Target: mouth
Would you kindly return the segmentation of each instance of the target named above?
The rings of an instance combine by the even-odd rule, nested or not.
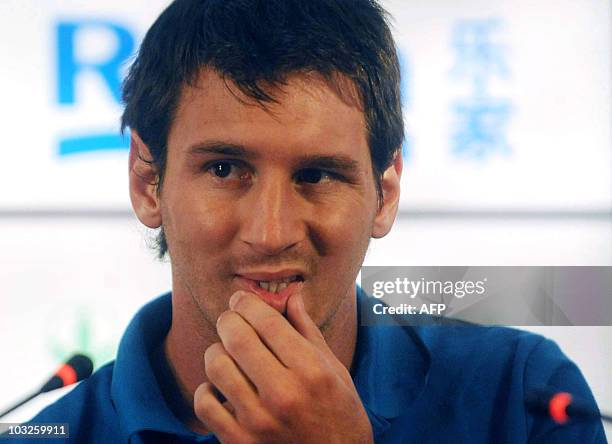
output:
[[[280,293],[287,288],[294,282],[302,282],[305,280],[299,275],[294,275],[278,280],[255,280],[255,281],[259,287],[271,293]]]
[[[249,291],[256,294],[265,302],[281,313],[285,313],[288,299],[293,294],[301,289],[305,280],[302,274],[277,273],[271,274],[265,274],[252,274],[236,275],[235,278],[238,285],[239,289]]]

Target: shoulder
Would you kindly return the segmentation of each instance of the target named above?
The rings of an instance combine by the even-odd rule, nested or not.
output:
[[[97,371],[67,394],[38,413],[29,423],[67,423],[69,427],[69,442],[94,442],[101,439],[105,442],[118,441],[119,437],[118,419],[112,403],[110,394],[114,361],[98,369]]]
[[[514,424],[513,429],[525,427],[525,435],[535,442],[605,442],[601,421],[571,423],[561,428],[546,417],[530,411],[525,406],[525,398],[535,390],[545,388],[551,391],[565,391],[597,408],[593,395],[585,379],[577,365],[567,357],[555,342],[540,335],[518,329],[503,327],[489,327],[469,325],[429,326],[414,327],[417,333],[426,345],[431,355],[431,378],[440,386],[439,397],[453,395],[459,408],[467,406],[483,407],[481,415],[489,415],[479,419],[490,423],[494,429],[502,417],[505,424]],[[508,432],[500,429],[500,434]]]
[[[538,334],[513,328],[477,326],[469,324],[446,326],[425,326],[415,327],[415,331],[421,339],[430,353],[433,369],[442,368],[450,375],[465,378],[471,375],[480,378],[487,377],[490,381],[511,382],[524,388],[548,386],[564,382],[573,386],[576,395],[584,394],[590,396],[590,392],[576,364],[567,357],[555,342]]]
[[[472,363],[476,365],[480,362],[487,362],[489,366],[496,363],[504,365],[525,363],[531,358],[533,353],[537,355],[542,354],[550,359],[566,358],[558,347],[553,341],[547,339],[540,335],[514,328],[478,326],[470,324],[458,324],[454,325],[433,325],[414,327],[415,331],[423,341],[432,355],[448,362]]]

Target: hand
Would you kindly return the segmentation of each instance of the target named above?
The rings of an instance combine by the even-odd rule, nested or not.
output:
[[[248,292],[239,291],[230,298],[230,309],[221,314],[217,322],[217,331],[222,342],[213,344],[205,352],[205,371],[209,381],[199,386],[194,395],[194,407],[197,418],[224,443],[373,443],[372,432],[369,420],[354,386],[349,372],[331,351],[318,328],[306,312],[301,295],[293,294],[287,304],[287,319],[256,296]],[[216,395],[220,391],[228,401],[222,404]]]

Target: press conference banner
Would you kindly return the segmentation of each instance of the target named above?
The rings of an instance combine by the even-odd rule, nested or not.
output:
[[[612,199],[610,32],[611,3],[607,0],[460,0],[400,0],[382,2],[391,13],[402,68],[402,94],[407,138],[402,150],[405,162],[401,208],[405,210],[443,210],[610,211]],[[127,189],[127,152],[130,138],[119,135],[120,84],[144,33],[168,2],[159,0],[141,1],[5,0],[0,3],[0,83],[2,139],[0,150],[4,167],[0,179],[0,210],[78,210],[101,209],[130,210]]]

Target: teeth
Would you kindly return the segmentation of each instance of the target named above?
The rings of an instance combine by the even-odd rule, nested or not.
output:
[[[265,281],[261,281],[257,283],[266,290],[268,290],[269,292],[270,283]]]
[[[281,280],[271,281],[257,281],[258,285],[268,291],[275,293],[279,292],[286,288],[290,283],[298,280],[298,276],[291,276]]]

